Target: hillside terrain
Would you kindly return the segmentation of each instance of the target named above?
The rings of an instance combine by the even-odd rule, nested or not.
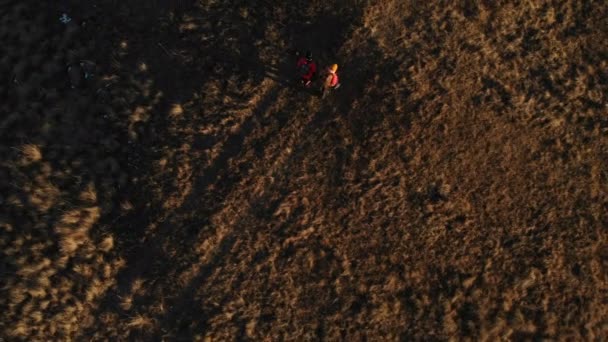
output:
[[[421,340],[605,340],[608,335],[608,8],[606,1],[307,1],[181,0],[115,1],[0,1],[0,340],[131,340],[398,341]],[[296,87],[294,50],[310,49],[322,68],[338,62],[342,86],[322,100],[315,90]]]

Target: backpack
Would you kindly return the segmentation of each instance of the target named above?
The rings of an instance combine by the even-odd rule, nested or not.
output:
[[[339,82],[338,84],[339,79],[337,74],[335,73],[328,73],[325,79],[324,84],[325,87],[336,88],[339,86]],[[331,80],[330,78],[331,76]]]
[[[333,76],[330,82],[330,86],[332,87],[336,87],[338,85],[339,79],[338,75],[335,73],[333,73],[332,76]]]
[[[306,63],[300,66],[300,74],[303,76],[308,75],[310,68],[309,64],[307,63]]]

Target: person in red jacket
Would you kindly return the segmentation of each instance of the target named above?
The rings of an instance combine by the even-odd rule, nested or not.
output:
[[[338,66],[337,64],[333,64],[326,70],[324,81],[321,87],[321,96],[324,97],[330,91],[328,90],[336,89],[340,86],[338,74],[337,75]]]
[[[308,87],[311,84],[312,80],[315,75],[317,71],[317,64],[313,61],[311,52],[307,51],[305,55],[299,58],[297,62],[297,69],[301,78],[301,83]]]

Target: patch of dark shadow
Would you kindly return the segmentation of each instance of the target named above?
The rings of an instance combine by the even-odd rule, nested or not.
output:
[[[270,307],[264,307],[261,311],[260,317],[259,318],[260,322],[265,323],[270,323],[275,321],[276,319],[276,315],[274,309]]]
[[[555,145],[556,143],[556,139],[554,138],[545,138],[541,140],[541,145],[545,147],[551,147]]]
[[[252,259],[252,263],[257,264],[267,259],[269,255],[269,253],[266,249],[263,249],[259,250],[253,255]]]
[[[558,95],[558,93],[555,87],[546,70],[546,69],[542,68],[536,69],[531,71],[531,75],[536,79],[543,88],[547,90],[553,95]]]
[[[346,159],[345,152],[343,148],[337,148],[335,151],[335,163],[329,167],[328,174],[330,175],[329,179],[329,183],[330,187],[340,187],[342,184],[342,180],[343,170]]]
[[[452,231],[453,228],[454,230],[454,224],[453,226],[451,222],[449,222],[445,224],[445,230],[449,231],[448,232]]]
[[[452,221],[453,224],[456,225],[461,225],[465,223],[466,221],[466,216],[464,215],[457,215]]]
[[[431,185],[427,188],[427,197],[430,202],[434,204],[435,204],[441,201],[446,200],[446,198],[442,193],[440,189],[440,185],[435,184]]]
[[[411,158],[408,154],[403,151],[400,151],[398,154],[399,159],[400,159],[404,166],[406,166],[408,165]]]
[[[416,316],[419,310],[418,306],[413,298],[414,294],[412,289],[409,287],[399,292],[398,292],[397,296],[401,302],[405,310],[408,314],[412,316]]]
[[[334,10],[329,10],[324,13],[319,13],[313,20],[301,11],[293,11],[296,13],[291,13],[292,19],[292,23],[287,27],[288,33],[296,49],[308,49],[312,51],[313,55],[317,56],[317,60],[322,63],[334,57],[345,38],[350,32],[356,21],[361,19],[363,6],[358,7],[354,6],[337,8],[341,6],[337,6]]]
[[[541,341],[549,337],[550,336],[546,336],[539,332],[535,332],[523,331],[515,330],[510,336],[510,338],[514,341]]]
[[[462,45],[463,48],[467,51],[471,53],[476,52],[480,50],[480,46],[475,44],[471,44],[467,42],[464,42]]]
[[[399,341],[411,341],[416,339],[414,334],[412,333],[408,330],[409,331],[401,332],[399,335]]]
[[[336,294],[335,288],[331,287],[329,291],[332,298],[336,298],[329,303],[325,304],[320,310],[323,316],[328,317],[336,314],[341,311],[344,305],[343,300],[337,292]]]
[[[276,259],[276,267],[280,269],[283,269],[295,254],[297,247],[293,244],[288,244],[288,246],[282,249]]]
[[[416,191],[410,191],[410,192],[407,197],[409,202],[414,206],[420,208],[424,205],[426,198],[426,197],[423,193]]]
[[[218,140],[218,136],[204,135],[200,135],[195,137],[193,142],[192,144],[192,148],[196,150],[204,150],[208,149],[212,147],[216,144]]]
[[[478,95],[480,94],[473,96],[471,100],[474,105],[477,106],[481,105],[482,103],[482,95]]]
[[[501,54],[502,59],[506,60],[510,60],[516,57],[517,57],[517,53],[513,51],[508,50]]]
[[[563,162],[568,162],[568,161],[570,158],[571,153],[567,150],[566,149],[560,152],[559,156]]]
[[[601,85],[606,86],[608,83],[608,71],[602,71],[598,72],[598,81],[599,85]],[[604,60],[608,60],[608,52],[606,53],[599,53],[603,56],[601,58]]]
[[[411,16],[404,17],[403,20],[404,27],[411,27],[416,21],[416,16],[410,15]]]
[[[438,125],[437,126],[437,134],[438,132],[441,136],[442,135],[446,134],[448,130],[448,126],[446,124],[442,123]]]
[[[476,1],[468,0],[463,2],[465,3],[462,6],[462,11],[464,16],[469,19],[472,19],[478,16],[479,10]]]
[[[527,28],[524,34],[523,33],[522,46],[523,46],[525,50],[529,52],[538,50],[539,47],[541,42],[539,38],[538,37],[539,30],[532,28]]]
[[[295,235],[301,227],[295,224],[295,223],[304,210],[304,206],[300,206],[293,210],[290,214],[289,218],[285,222],[278,226],[272,229],[271,232],[275,235],[281,237],[286,237],[291,235]]]
[[[257,142],[253,144],[253,146],[254,152],[256,157],[259,158],[263,157],[266,146],[267,145],[260,143],[262,142]]]
[[[587,80],[586,84],[588,88],[595,88],[596,86],[596,81],[594,77],[588,77]]]
[[[252,120],[260,114],[266,112],[268,108],[277,99],[278,91],[275,87],[259,104],[255,109],[255,113],[246,119],[241,127],[240,131],[228,137],[221,152],[211,165],[205,169],[196,171],[197,175],[192,194],[188,196],[183,206],[177,209],[173,215],[160,225],[157,236],[162,236],[171,230],[176,234],[180,234],[188,237],[196,233],[196,229],[208,223],[208,218],[215,211],[238,181],[245,173],[248,164],[241,164],[237,172],[226,172],[229,161],[242,154],[244,140],[250,134],[254,127]],[[127,267],[120,272],[116,289],[108,292],[106,296],[101,301],[100,310],[108,306],[112,307],[118,302],[116,298],[127,291],[132,280],[142,276],[147,276],[155,267],[149,260],[167,261],[170,257],[156,252],[164,242],[160,239],[154,238],[150,241],[136,243],[136,247],[124,253],[126,260]],[[191,78],[183,76],[194,73],[191,69],[177,65],[170,74],[159,76],[156,83],[166,96],[163,102],[158,106],[157,111],[162,111],[167,108],[170,103],[181,102],[195,89],[195,81],[188,85],[181,82],[172,82],[173,79]],[[176,219],[192,212],[198,207],[197,219],[187,223],[187,229],[174,230]],[[137,226],[144,227],[156,208],[151,208],[148,210],[135,212],[141,213],[142,220],[130,216],[125,218],[124,222],[138,222]],[[212,138],[198,137],[193,143],[198,147],[205,148],[215,143]],[[124,237],[129,232],[118,232],[119,240],[130,240]],[[156,273],[161,273],[172,264],[168,263]],[[153,258],[142,258],[141,255],[153,255]],[[169,143],[180,139],[166,139]],[[201,202],[210,205],[199,206]],[[163,61],[155,61],[159,66]],[[142,193],[139,197],[145,197],[146,193]],[[200,51],[193,48],[191,52]],[[181,246],[185,250],[189,246]],[[163,127],[157,121],[158,127]],[[209,185],[214,185],[211,191]],[[146,191],[145,187],[139,191]],[[141,165],[144,170],[146,165]],[[176,88],[175,84],[181,85]],[[196,80],[196,76],[191,79]]]
[[[426,103],[426,99],[420,99],[422,100],[417,100],[409,102],[406,107],[406,111],[412,113],[418,113],[423,104]]]
[[[354,315],[360,313],[367,303],[368,300],[366,295],[364,294],[360,294],[355,297],[355,298],[350,304],[348,310]]]
[[[557,13],[555,17],[555,21],[554,25],[558,25],[562,23],[564,18],[564,13],[562,13],[561,11]]]
[[[567,38],[576,36],[578,33],[577,26],[575,25],[571,25],[566,28],[562,30],[562,34],[563,38]]]
[[[284,126],[288,121],[290,117],[289,113],[288,113],[284,111],[279,111],[273,116],[277,121],[279,126]]]
[[[507,107],[512,107],[511,100],[511,95],[501,83],[493,79],[486,77],[482,77],[482,83],[485,89],[490,89],[496,91],[503,105]]]
[[[436,58],[440,58],[439,57],[443,51],[440,47],[436,47],[432,49],[431,48],[430,53],[431,55]]]
[[[456,59],[452,57],[449,57],[441,59],[440,66],[441,64],[441,68],[445,70],[451,74],[455,71],[456,67]]]
[[[517,237],[507,237],[502,243],[502,247],[506,248],[510,248],[512,247],[519,242],[519,238]]]
[[[589,117],[584,117],[586,118],[581,118],[582,124],[585,130],[589,132],[594,130],[595,126],[595,121],[593,118]]]
[[[317,339],[321,341],[325,340],[326,333],[325,332],[325,326],[324,322],[320,320],[315,330],[315,332]]]
[[[599,110],[603,109],[606,106],[600,102],[595,101],[585,97],[582,98],[580,98],[581,102],[585,105],[589,107],[594,109]]]
[[[587,145],[585,144],[590,144],[593,140],[592,138],[586,135],[581,138],[581,140],[582,144]]]
[[[512,32],[510,33],[505,36],[505,40],[508,42],[513,42],[517,37],[518,36],[514,33]]]
[[[475,304],[470,302],[466,302],[458,309],[458,315],[460,318],[459,326],[462,336],[477,336],[478,332],[477,333],[478,328],[474,322],[479,322],[478,309]]]
[[[253,201],[251,209],[254,216],[260,219],[270,219],[280,204],[283,198],[277,198],[279,199],[272,200],[267,196],[263,196],[257,200]]]

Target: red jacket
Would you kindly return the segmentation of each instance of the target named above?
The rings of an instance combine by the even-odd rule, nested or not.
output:
[[[339,83],[339,78],[336,72],[331,72],[328,68],[325,80],[325,86],[333,88],[334,87]]]
[[[307,73],[303,74],[302,77],[304,79],[310,80],[315,74],[317,70],[316,62],[312,61],[308,61],[305,57],[301,57],[297,63],[297,67],[299,71],[304,65],[308,65],[308,69]]]

